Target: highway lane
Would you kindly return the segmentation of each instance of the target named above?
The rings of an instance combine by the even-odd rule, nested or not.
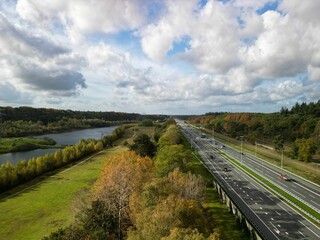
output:
[[[240,206],[240,209],[245,209],[246,216],[249,215],[250,219],[253,219],[253,223],[262,231],[265,239],[320,239],[320,233],[319,229],[288,206],[279,199],[270,193],[263,187],[231,164],[230,162],[223,158],[215,151],[213,146],[208,142],[203,140],[197,132],[182,125],[184,134],[191,143],[198,151],[201,155],[205,164],[209,170],[224,187],[229,196]],[[225,167],[227,167],[227,171],[223,171]]]
[[[281,169],[271,165],[264,161],[252,155],[246,153],[242,155],[242,163],[268,180],[280,188],[315,210],[315,211],[320,212],[320,187],[314,184],[309,183],[303,179],[291,174],[287,174]],[[241,163],[241,152],[229,146],[225,145],[224,144],[224,148],[220,149],[223,152],[231,156],[237,160]],[[280,178],[280,174],[286,174],[291,181],[286,181]],[[216,141],[217,146],[221,146],[225,143],[223,143]]]

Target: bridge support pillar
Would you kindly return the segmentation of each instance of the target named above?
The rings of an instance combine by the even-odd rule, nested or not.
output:
[[[220,198],[220,202],[228,207],[230,212],[235,216],[236,220],[250,235],[250,239],[255,240],[263,240],[257,232],[252,226],[242,213],[229,197],[224,191],[218,183],[214,181],[214,185],[218,194]]]

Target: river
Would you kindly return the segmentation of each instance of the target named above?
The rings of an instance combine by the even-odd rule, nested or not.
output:
[[[110,135],[118,126],[113,126],[111,127],[97,128],[80,130],[69,132],[58,133],[41,135],[37,136],[32,136],[36,138],[41,138],[48,137],[54,139],[57,143],[57,145],[74,145],[82,139],[99,139],[106,135]],[[38,149],[29,151],[0,154],[0,165],[8,161],[14,164],[23,159],[28,160],[32,158],[55,152],[58,149]]]

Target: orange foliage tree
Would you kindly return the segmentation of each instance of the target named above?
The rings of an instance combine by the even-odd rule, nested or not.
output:
[[[141,192],[144,183],[150,180],[153,174],[153,165],[151,159],[146,157],[141,157],[131,151],[112,156],[105,164],[101,175],[94,185],[94,199],[97,199],[101,201],[106,205],[118,222],[118,239],[122,239],[125,234],[127,229],[131,224],[129,202],[130,196],[135,192]]]

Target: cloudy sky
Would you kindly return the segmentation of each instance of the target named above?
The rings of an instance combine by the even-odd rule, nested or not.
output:
[[[316,101],[320,100],[320,0],[303,1],[299,0],[206,0],[20,0],[0,0],[0,106],[18,106],[47,107],[61,109],[171,114],[198,114],[217,111],[233,111],[270,112],[279,111],[282,106],[291,107],[294,103]]]

